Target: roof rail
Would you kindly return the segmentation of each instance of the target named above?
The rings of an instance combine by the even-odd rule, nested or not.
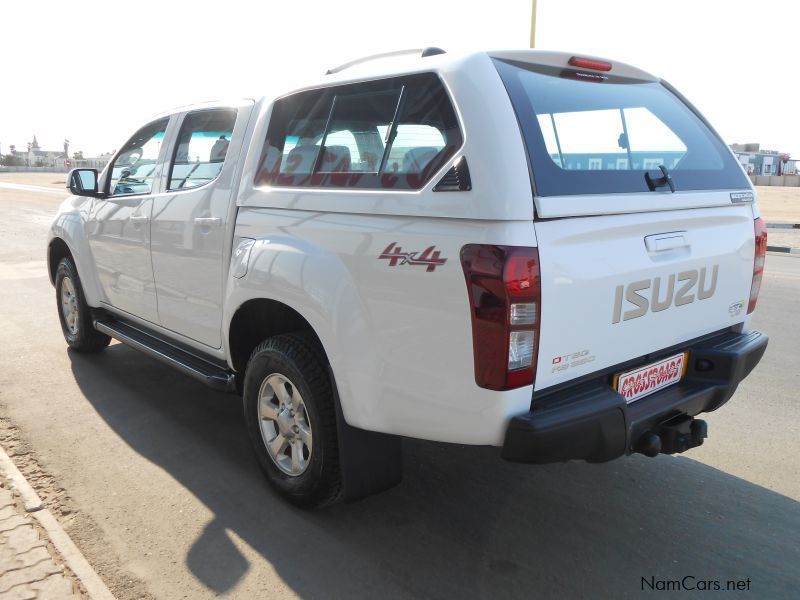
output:
[[[327,70],[325,75],[329,75],[337,73],[362,63],[380,59],[400,56],[417,54],[421,57],[427,57],[446,53],[443,49],[436,47],[427,47],[420,49],[408,49],[376,54],[356,59]]]

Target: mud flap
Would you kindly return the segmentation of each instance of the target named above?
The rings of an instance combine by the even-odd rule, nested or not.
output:
[[[348,425],[344,419],[337,391],[334,386],[340,466],[343,486],[343,500],[348,503],[389,489],[399,484],[402,479],[402,438],[398,436],[368,431]]]

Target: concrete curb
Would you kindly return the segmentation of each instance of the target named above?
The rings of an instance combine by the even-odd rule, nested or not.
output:
[[[800,254],[800,248],[796,248],[787,246],[772,246],[768,245],[767,249],[769,252],[773,252],[795,254]],[[800,224],[780,223],[768,223],[767,226],[768,229],[800,230]]]
[[[767,245],[767,251],[772,252],[783,253],[796,254],[800,254],[800,248],[796,248],[784,246],[771,246]]]
[[[113,595],[66,533],[53,515],[44,505],[42,501],[2,447],[0,445],[0,473],[8,479],[16,492],[20,494],[25,510],[35,518],[46,532],[51,542],[70,569],[78,579],[92,600],[115,600]]]
[[[768,223],[767,226],[768,229],[800,229],[800,224],[773,223]]]

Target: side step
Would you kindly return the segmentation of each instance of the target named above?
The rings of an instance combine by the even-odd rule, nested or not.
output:
[[[179,348],[131,325],[115,320],[94,320],[95,329],[112,337],[196,379],[217,390],[228,392],[236,392],[235,377],[233,372],[203,358]]]

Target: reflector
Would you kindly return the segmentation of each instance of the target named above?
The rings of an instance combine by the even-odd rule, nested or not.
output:
[[[753,276],[747,314],[752,313],[756,306],[762,280],[766,254],[767,250],[767,226],[761,217],[754,220],[755,246],[755,250]]]

